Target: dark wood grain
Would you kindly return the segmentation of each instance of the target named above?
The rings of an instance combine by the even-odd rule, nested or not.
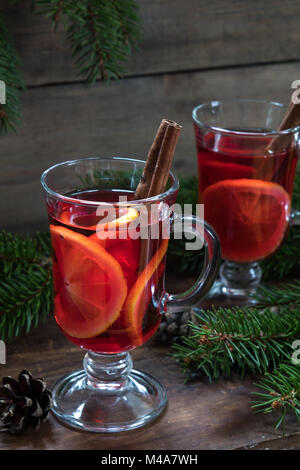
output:
[[[82,449],[131,450],[144,449],[148,450],[205,449],[231,449],[259,445],[268,446],[268,441],[276,442],[279,448],[281,435],[273,429],[273,417],[253,414],[250,408],[250,394],[254,389],[252,377],[242,381],[237,378],[210,384],[205,380],[199,380],[185,385],[181,367],[169,355],[170,349],[159,344],[152,339],[148,344],[134,351],[133,355],[135,367],[153,374],[166,385],[168,396],[168,406],[164,414],[153,423],[144,428],[129,432],[110,435],[79,432],[66,427],[60,423],[51,414],[38,432],[29,431],[19,436],[1,434],[0,449]],[[16,376],[19,371],[24,368],[30,369],[34,375],[44,377],[50,386],[64,373],[80,368],[84,353],[81,349],[69,343],[58,329],[50,317],[46,324],[7,345],[7,365],[0,365],[0,374]],[[293,418],[288,421],[287,431],[288,435],[298,432],[299,427]]]
[[[174,155],[174,169],[179,174],[197,174],[196,155],[191,115],[193,107],[206,100],[238,97],[261,98],[276,100],[289,100],[291,81],[298,77],[299,67],[295,64],[228,69],[222,72],[214,71],[175,74],[150,77],[131,78],[107,86],[101,85],[88,89],[79,84],[42,87],[25,91],[22,95],[24,120],[24,124],[17,135],[11,134],[1,139],[0,200],[0,212],[1,228],[22,231],[32,231],[46,226],[46,215],[39,180],[42,171],[55,163],[84,156],[99,155],[105,156],[116,155],[128,156],[145,159],[159,123],[163,117],[170,118],[184,126]]]
[[[300,450],[300,433],[298,432],[294,434],[280,439],[272,439],[268,441],[255,444],[251,444],[238,450]]]
[[[220,67],[224,66],[295,60],[299,59],[300,31],[298,21],[300,13],[300,3],[296,0],[238,0],[201,0],[190,0],[186,2],[179,0],[138,0],[144,38],[138,51],[134,51],[126,67],[129,76]],[[60,26],[57,32],[52,32],[50,20],[30,14],[29,1],[12,6],[5,0],[4,5],[8,20],[8,26],[13,36],[23,64],[23,68],[27,85],[36,85],[52,83],[73,82],[81,80],[71,58],[69,45]]]

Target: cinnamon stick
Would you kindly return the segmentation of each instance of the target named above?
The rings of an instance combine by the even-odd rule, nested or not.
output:
[[[164,191],[168,178],[178,138],[182,127],[173,121],[163,119],[161,122],[154,140],[149,152],[143,173],[135,192],[135,199],[140,199],[153,196],[159,194]]]
[[[158,129],[157,133],[150,149],[148,155],[144,170],[138,185],[135,192],[135,199],[142,199],[147,197],[150,187],[153,175],[159,154],[163,139],[167,126],[168,121],[165,119],[163,119]]]
[[[168,179],[173,157],[180,132],[182,127],[176,123],[172,121],[168,121],[158,157],[152,179],[148,195],[150,197],[164,192]]]
[[[291,101],[283,118],[280,125],[277,130],[278,132],[296,127],[300,124],[300,103],[296,104],[291,99]],[[290,144],[291,138],[291,133],[281,134],[274,137],[267,147],[267,151],[274,151],[280,147],[280,149]]]
[[[172,161],[179,135],[182,127],[173,121],[163,119],[161,122],[154,140],[149,152],[143,173],[135,192],[135,198],[140,199],[154,196],[163,192],[164,192],[168,179]],[[139,272],[143,271],[149,260],[150,252],[149,239],[141,239],[141,247],[139,268]]]

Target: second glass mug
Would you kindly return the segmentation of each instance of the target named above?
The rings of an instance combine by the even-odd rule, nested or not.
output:
[[[213,283],[218,271],[220,254],[218,238],[210,226],[193,215],[183,216],[174,214],[173,219],[189,222],[191,231],[204,242],[205,256],[201,274],[193,286],[185,293],[172,295],[165,291],[164,278],[168,240],[162,236],[161,228],[156,238],[145,240],[122,233],[139,214],[139,207],[157,207],[155,223],[160,226],[165,214],[165,207],[174,205],[179,186],[178,179],[170,172],[168,189],[162,194],[139,201],[133,200],[134,192],[146,162],[127,158],[99,158],[95,157],[71,161],[55,165],[44,172],[41,181],[46,197],[53,253],[53,261],[55,318],[63,333],[74,343],[87,350],[84,360],[84,369],[69,374],[58,381],[53,387],[53,411],[60,420],[76,428],[97,432],[117,432],[137,428],[151,421],[161,413],[167,402],[165,389],[156,379],[148,374],[133,370],[129,351],[141,345],[154,334],[158,327],[163,313],[180,311],[204,297]],[[111,223],[117,234],[117,238],[99,238],[99,222],[101,230],[101,218],[98,211],[113,206],[117,216]],[[145,228],[150,232],[152,222]]]
[[[300,223],[300,213],[291,209],[291,202],[299,149],[299,139],[300,127],[277,131],[286,109],[282,104],[262,100],[236,99],[203,103],[193,110],[193,118],[197,149],[199,180],[199,202],[204,204],[205,220],[214,227],[220,239],[223,262],[220,271],[220,281],[215,284],[208,297],[215,301],[228,299],[232,303],[234,299],[248,303],[256,303],[253,295],[261,280],[262,272],[259,262],[271,255],[280,247],[287,233],[289,226]]]

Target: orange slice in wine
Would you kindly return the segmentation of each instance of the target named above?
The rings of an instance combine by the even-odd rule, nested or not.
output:
[[[149,302],[149,295],[146,294],[149,290],[149,284],[156,273],[158,278],[162,274],[158,272],[159,266],[167,250],[168,244],[168,239],[164,239],[157,251],[145,268],[141,273],[131,288],[124,305],[124,314],[128,330],[128,334],[132,337],[133,343],[137,346],[143,343],[142,327],[143,317],[145,312],[145,308]],[[150,296],[152,293],[150,289]]]
[[[98,225],[97,232],[92,234],[89,238],[92,241],[99,244],[118,261],[122,269],[127,282],[128,288],[130,288],[136,279],[139,265],[140,247],[141,242],[140,237],[131,237],[131,232],[130,223],[138,217],[139,213],[134,208],[129,208],[126,214],[108,224]],[[135,227],[131,229],[135,232],[136,228]]]
[[[134,220],[139,216],[139,212],[136,209],[132,208],[123,208],[125,209],[120,209],[120,213],[118,218],[106,223],[98,223],[96,229],[97,227],[97,232],[102,231],[108,231],[116,229],[117,230],[121,230],[126,227]]]
[[[101,217],[96,215],[96,211],[94,209],[88,211],[86,207],[75,206],[66,209],[62,211],[59,218],[60,222],[66,225],[87,230],[107,232],[113,230],[120,230],[124,228],[132,221],[137,218],[139,214],[137,210],[133,208],[129,208],[125,207],[118,210],[118,217],[105,223],[101,223]]]
[[[249,262],[263,259],[274,252],[282,242],[287,229],[290,210],[290,197],[283,187],[275,183],[252,179],[229,179],[221,181],[210,186],[203,192],[203,197],[205,220],[213,226],[220,237],[222,253],[222,257],[228,260],[239,262]]]
[[[57,321],[65,333],[76,338],[92,338],[106,331],[108,327],[114,323],[120,312],[127,295],[127,284],[122,270],[119,263],[100,245],[89,238],[64,227],[51,225],[50,229],[55,259],[54,268],[54,274],[56,295],[55,300],[55,313]]]
[[[208,152],[207,161],[203,160],[199,166],[199,186],[201,189],[201,193],[207,187],[220,181],[226,179],[240,179],[253,178],[255,177],[256,169],[251,166],[230,162],[225,162],[210,160],[211,154]],[[203,157],[203,152],[201,153],[202,157]]]

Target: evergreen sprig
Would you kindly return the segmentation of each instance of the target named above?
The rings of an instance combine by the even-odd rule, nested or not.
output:
[[[50,255],[50,240],[48,234],[38,234],[34,237],[24,237],[3,232],[0,235],[0,338],[4,340],[9,340],[19,335],[21,331],[30,331],[31,327],[36,327],[40,321],[45,320],[52,310],[52,279]]]
[[[0,233],[0,276],[11,276],[13,273],[20,272],[24,269],[29,270],[35,265],[46,261],[49,265],[50,259],[50,238],[48,233],[37,233],[34,237],[24,236],[17,234],[12,234],[4,231]]]
[[[136,0],[31,0],[31,11],[36,14],[41,14],[51,19],[55,30],[59,22],[63,25],[71,47],[71,54],[77,64],[79,73],[86,83],[92,84],[97,80],[107,81],[121,77],[125,74],[124,64],[128,58],[133,48],[137,46],[142,36]],[[24,88],[24,82],[22,77],[20,59],[7,30],[3,13],[0,10],[0,80],[4,81],[6,86],[6,104],[0,104],[0,135],[16,129],[20,123],[21,117],[19,98],[20,89]],[[12,4],[17,4],[21,0],[10,0]]]
[[[172,345],[175,350],[174,356],[182,365],[186,371],[201,373],[206,375],[210,381],[217,379],[221,376],[230,377],[235,370],[243,377],[247,371],[253,373],[265,373],[270,367],[275,368],[282,360],[291,356],[291,342],[299,336],[300,328],[299,320],[286,308],[282,308],[280,314],[274,312],[270,309],[259,310],[255,308],[236,308],[221,308],[205,311],[200,315],[195,315],[196,321],[190,322],[191,333],[182,339],[182,343]]]
[[[300,280],[295,280],[292,282],[287,282],[279,286],[273,285],[268,285],[267,287],[261,286],[257,289],[257,293],[254,297],[258,302],[258,304],[265,307],[278,306],[285,306],[287,305],[294,306],[297,314],[300,304]]]
[[[300,425],[300,365],[292,363],[288,361],[284,361],[272,372],[267,372],[264,376],[256,385],[260,390],[252,393],[256,396],[256,400],[253,400],[252,408],[258,412],[263,412],[264,414],[275,413],[281,413],[275,425],[275,429],[282,427],[284,434],[285,432],[285,420],[288,412],[293,411]]]
[[[11,130],[15,131],[20,122],[20,113],[19,90],[24,87],[24,83],[20,69],[20,60],[6,26],[5,18],[2,12],[0,11],[0,79],[5,83],[6,91],[6,100],[5,104],[0,104],[0,134],[5,134]]]
[[[131,0],[35,0],[35,11],[51,18],[55,29],[60,21],[64,25],[66,33],[71,45],[72,55],[79,69],[80,75],[89,83],[93,83],[98,79],[106,81],[123,76],[125,72],[123,64],[128,58],[133,47],[136,47],[141,37],[141,33],[136,2]]]
[[[191,332],[188,337],[183,338],[182,343],[173,345],[176,351],[173,355],[181,364],[190,377],[201,374],[207,375],[211,381],[217,379],[221,376],[230,377],[234,371],[244,377],[245,372],[264,374],[260,381],[256,385],[261,391],[254,392],[257,398],[253,403],[253,408],[258,412],[269,413],[280,412],[279,417],[274,425],[277,430],[280,426],[285,433],[285,420],[288,412],[293,411],[300,423],[300,364],[293,362],[298,360],[298,353],[294,359],[295,346],[294,340],[300,340],[300,281],[296,280],[279,286],[260,287],[256,298],[258,302],[255,307],[222,309],[204,312],[199,316],[195,316],[195,321],[190,323]]]
[[[262,261],[261,265],[263,272],[263,280],[282,279],[288,276],[297,277],[300,273],[300,227],[295,227],[291,228],[287,238],[278,251],[273,255]]]

